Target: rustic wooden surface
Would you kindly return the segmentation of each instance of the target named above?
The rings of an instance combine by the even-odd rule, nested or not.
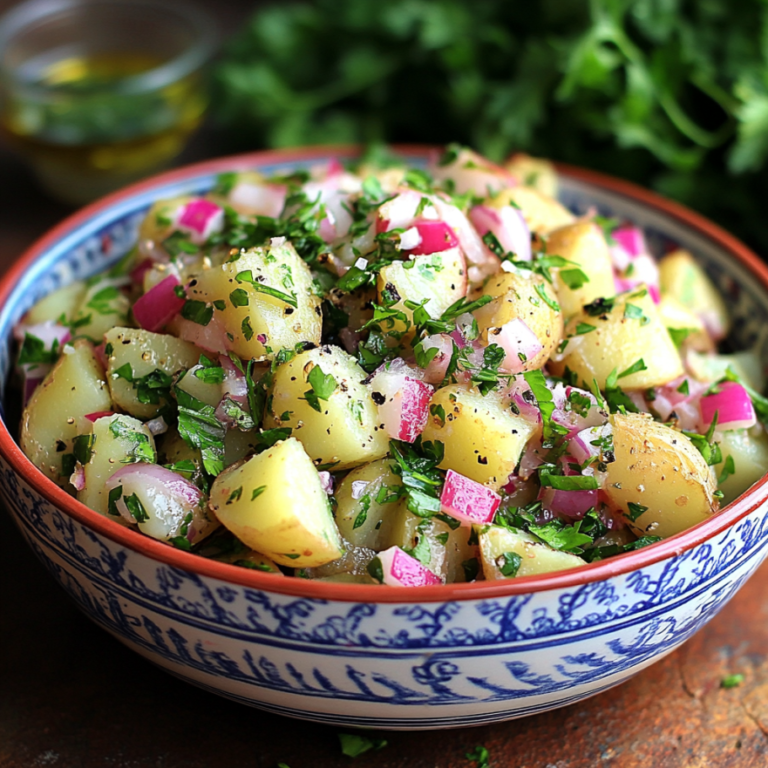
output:
[[[133,654],[81,615],[27,548],[6,513],[0,510],[0,768],[51,766],[58,768],[180,768],[243,767],[274,768],[280,761],[293,768],[321,768],[351,763],[340,752],[336,729],[284,719],[227,701],[182,683]],[[376,767],[473,766],[465,754],[481,743],[490,750],[490,766],[517,768],[736,768],[768,767],[768,601],[766,564],[719,616],[677,652],[617,688],[581,704],[518,721],[479,728],[425,733],[387,733],[388,747],[355,759],[354,764]],[[0,148],[0,271],[4,271],[28,244],[68,213],[68,209],[43,197],[21,163]],[[243,12],[243,3],[222,0],[229,29]],[[203,137],[189,149],[187,160],[213,153]],[[744,684],[731,690],[719,687],[724,675],[743,673]],[[0,10],[12,3],[0,0]]]

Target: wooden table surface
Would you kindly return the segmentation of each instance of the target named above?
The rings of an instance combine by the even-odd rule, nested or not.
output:
[[[623,685],[578,705],[522,720],[483,727],[426,733],[386,733],[387,747],[351,761],[340,752],[337,729],[286,719],[224,700],[180,682],[130,651],[82,616],[30,552],[7,514],[0,509],[0,768],[51,766],[58,768],[231,768],[275,768],[280,761],[293,768],[319,768],[349,764],[374,767],[473,766],[465,754],[479,744],[489,749],[491,766],[522,768],[705,768],[768,767],[768,615],[768,563],[751,579],[720,615],[679,650]],[[70,211],[44,197],[20,162],[0,147],[0,271],[5,271],[24,248]],[[212,152],[203,139],[189,149],[186,159],[198,159]],[[724,676],[736,673],[745,675],[741,686],[725,690],[719,685]]]

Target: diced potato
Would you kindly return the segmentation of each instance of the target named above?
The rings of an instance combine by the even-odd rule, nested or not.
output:
[[[148,394],[145,387],[136,384],[136,380],[141,379],[158,370],[171,377],[197,364],[200,356],[200,351],[195,345],[167,334],[154,333],[141,329],[117,327],[108,331],[104,336],[108,365],[107,376],[113,401],[122,409],[139,418],[149,419],[157,415],[164,402],[156,393]],[[116,373],[126,365],[130,366],[133,382]],[[149,397],[158,402],[141,402]]]
[[[616,296],[610,309],[597,316],[582,311],[569,322],[565,329],[566,337],[571,337],[565,350],[563,359],[552,367],[557,374],[566,365],[589,390],[594,378],[603,390],[608,378],[614,369],[620,375],[642,360],[645,368],[621,377],[618,383],[624,389],[643,389],[666,384],[684,373],[680,355],[660,317],[658,310],[646,288],[642,288]],[[578,333],[579,326],[592,326],[594,330]]]
[[[270,359],[282,348],[294,349],[300,343],[320,344],[322,321],[320,300],[314,291],[312,275],[308,266],[299,256],[291,244],[276,238],[272,245],[251,249],[240,254],[234,260],[199,272],[193,276],[188,284],[187,300],[201,301],[214,307],[213,318],[222,323],[230,340],[229,348],[243,359]]]
[[[35,304],[27,313],[24,318],[24,323],[32,325],[47,322],[56,322],[63,316],[66,321],[71,321],[77,308],[81,303],[87,287],[83,281],[76,281],[68,285],[58,289],[49,294]]]
[[[125,464],[141,461],[153,463],[157,460],[154,439],[148,428],[141,422],[131,416],[115,414],[97,419],[93,424],[93,440],[90,459],[84,467],[85,477],[85,488],[77,493],[78,500],[93,510],[120,522],[126,522],[122,516],[109,514],[109,492],[105,487],[106,481]]]
[[[447,386],[437,391],[431,400],[430,417],[422,434],[423,441],[440,441],[444,446],[444,457],[439,466],[443,469],[451,469],[471,479],[497,490],[505,484],[517,465],[527,442],[534,432],[533,424],[514,414],[499,394],[494,391],[482,396],[479,391],[456,384]]]
[[[719,488],[724,494],[721,505],[729,504],[768,472],[768,436],[760,427],[750,430],[737,430],[722,432],[718,438],[724,461],[715,466],[715,473],[718,478],[723,475],[726,462],[731,457],[733,473],[719,483]]]
[[[560,227],[570,224],[575,221],[575,216],[559,202],[553,198],[530,186],[521,185],[504,190],[493,199],[495,205],[512,204],[520,208],[531,232],[540,235],[544,235]]]
[[[505,165],[505,168],[517,178],[521,184],[535,189],[542,194],[550,198],[557,198],[558,184],[556,169],[550,160],[530,156],[524,153],[515,153]]]
[[[75,334],[88,338],[96,344],[100,343],[104,334],[115,326],[128,326],[128,322],[131,304],[130,298],[120,290],[119,281],[108,278],[101,278],[88,283],[85,293],[74,314]]]
[[[671,295],[692,312],[705,320],[709,329],[717,339],[724,337],[730,329],[731,323],[726,304],[722,296],[703,269],[689,252],[680,249],[666,255],[659,261],[660,279],[660,288],[662,293]]]
[[[111,410],[112,404],[102,368],[94,354],[92,344],[85,340],[77,340],[73,347],[67,347],[44,381],[36,390],[23,412],[20,433],[20,445],[22,450],[36,466],[61,487],[67,484],[69,478],[62,475],[62,456],[72,451],[72,439],[90,428],[90,423],[84,418],[87,414]]]
[[[502,326],[514,319],[518,318],[523,321],[537,337],[543,348],[536,356],[524,362],[523,371],[541,369],[562,340],[563,330],[563,319],[562,314],[544,301],[538,291],[546,292],[549,297],[553,296],[552,288],[543,277],[533,274],[529,276],[516,273],[504,273],[493,277],[483,287],[482,293],[493,297],[493,301],[474,312],[483,340],[493,344],[495,335]]]
[[[410,552],[418,546],[423,559],[422,564],[446,583],[457,583],[467,581],[462,564],[476,555],[476,548],[469,544],[471,530],[470,526],[459,526],[453,530],[445,521],[435,518],[423,519],[408,511],[407,506],[403,504],[398,507],[393,516],[393,522],[387,533],[387,542],[384,550],[394,545]]]
[[[335,518],[341,534],[347,542],[357,547],[364,547],[377,551],[381,551],[389,547],[390,533],[397,511],[405,502],[399,498],[387,501],[388,497],[395,495],[402,484],[401,478],[393,473],[391,467],[392,459],[381,459],[352,470],[341,482],[335,494],[337,503]]]
[[[216,479],[211,487],[210,506],[223,525],[248,546],[266,555],[278,564],[297,568],[319,566],[339,558],[343,552],[342,541],[332,517],[328,497],[323,489],[318,472],[299,441],[294,438],[290,438],[240,464],[224,470]]]
[[[139,227],[139,243],[150,242],[159,245],[174,232],[174,221],[177,211],[184,205],[193,200],[192,196],[187,195],[155,201]]]
[[[291,427],[293,436],[301,441],[311,458],[319,465],[332,465],[335,471],[350,468],[383,457],[388,451],[389,437],[378,422],[378,412],[368,389],[362,382],[366,375],[351,356],[336,347],[323,347],[300,353],[275,371],[264,428]],[[310,402],[314,389],[308,380],[315,365],[325,374],[333,377],[335,385],[327,400],[318,398],[316,410]]]
[[[440,253],[418,256],[414,259],[393,263],[385,267],[380,271],[377,279],[378,303],[389,307],[392,300],[397,300],[390,308],[402,311],[411,323],[414,313],[405,306],[405,301],[412,301],[418,304],[426,301],[425,309],[431,318],[438,318],[448,307],[466,295],[467,277],[466,263],[459,248],[453,248]],[[390,329],[388,325],[384,330],[405,332],[406,327],[401,321],[395,321],[395,325]]]
[[[613,268],[609,249],[602,231],[593,221],[581,220],[552,231],[546,240],[546,250],[548,255],[559,256],[573,263],[563,268],[552,270],[555,289],[564,318],[569,318],[581,311],[583,305],[600,298],[606,298],[616,295]],[[579,287],[570,288],[561,274],[578,267],[589,279]]]
[[[479,542],[483,573],[487,580],[500,580],[513,577],[536,575],[580,567],[586,563],[583,559],[571,553],[556,550],[523,531],[513,531],[504,527],[492,525],[482,529],[479,535]],[[520,558],[516,572],[514,565],[516,561],[515,555]],[[502,572],[502,568],[510,570],[509,576]],[[506,559],[505,555],[514,555]]]
[[[604,490],[612,506],[624,514],[630,527],[638,536],[653,535],[667,538],[710,518],[718,509],[718,501],[714,496],[716,485],[713,474],[703,458],[688,437],[670,427],[656,422],[647,414],[617,414],[611,415],[615,461],[609,463]]]
[[[683,305],[670,294],[662,295],[658,308],[664,326],[678,332],[683,340],[686,349],[708,352],[714,350],[715,345],[702,320],[694,313]]]
[[[373,550],[363,547],[358,547],[344,541],[345,550],[341,557],[329,563],[313,568],[307,568],[302,570],[301,576],[313,579],[327,579],[344,575],[359,577],[368,576],[367,568],[376,554]],[[372,578],[366,583],[376,583]]]

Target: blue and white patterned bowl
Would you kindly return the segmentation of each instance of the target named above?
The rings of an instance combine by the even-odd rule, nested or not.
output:
[[[22,454],[3,423],[0,427],[0,484],[7,504],[33,551],[86,614],[128,646],[176,676],[237,701],[279,713],[327,723],[369,727],[416,729],[478,724],[519,717],[573,703],[618,684],[676,648],[713,617],[759,565],[768,551],[768,490],[764,479],[714,518],[686,532],[651,547],[571,571],[499,582],[405,589],[280,578],[200,558],[139,535],[85,508],[44,477]],[[120,192],[69,218],[30,249],[0,284],[0,381],[5,382],[11,363],[11,330],[35,300],[73,279],[86,277],[114,263],[132,244],[138,223],[154,199],[209,190],[217,172],[254,167],[267,172],[353,154],[354,148],[318,148],[255,154],[205,163],[168,173]],[[735,318],[735,341],[741,347],[756,346],[768,360],[768,269],[738,241],[691,212],[632,185],[578,169],[561,168],[562,201],[578,212],[595,206],[601,213],[631,220],[647,229],[651,243],[661,252],[672,242],[694,251],[727,295]],[[416,163],[426,157],[426,148],[402,148]]]

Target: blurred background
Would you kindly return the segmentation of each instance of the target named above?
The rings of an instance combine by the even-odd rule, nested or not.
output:
[[[763,214],[768,186],[765,163],[768,152],[768,4],[759,0],[544,0],[532,4],[489,0],[337,0],[253,2],[242,0],[199,0],[218,28],[218,41],[204,73],[210,101],[201,124],[174,163],[268,147],[341,142],[463,142],[496,160],[518,150],[604,171],[637,182],[687,204],[735,233],[760,253],[768,253],[768,231]],[[0,225],[9,208],[34,205],[40,191],[7,128],[0,144]],[[0,0],[0,12],[20,4],[9,0]],[[51,218],[72,208],[49,206]]]

